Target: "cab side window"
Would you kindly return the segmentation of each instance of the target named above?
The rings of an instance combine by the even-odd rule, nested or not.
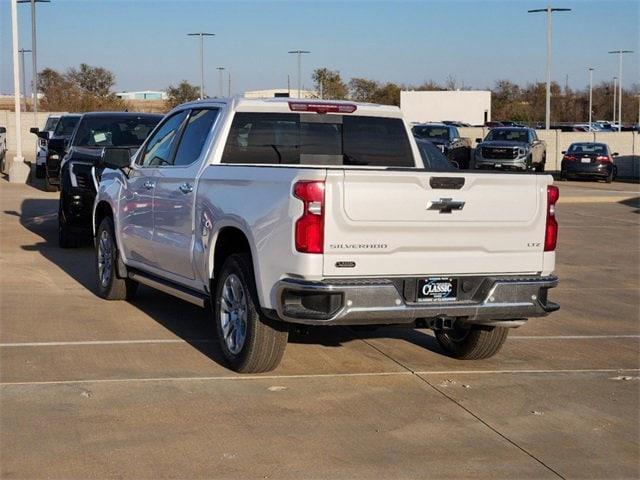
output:
[[[187,110],[176,113],[166,120],[147,142],[143,153],[138,163],[144,167],[160,167],[174,164],[172,156],[174,152],[176,143],[186,118],[188,114]]]
[[[218,109],[204,109],[200,110],[192,110],[181,138],[175,156],[173,166],[186,166],[191,164],[199,158],[207,138],[218,115]]]

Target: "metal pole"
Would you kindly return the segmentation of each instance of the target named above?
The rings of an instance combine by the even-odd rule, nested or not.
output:
[[[219,82],[220,94],[220,98],[223,98],[224,96],[224,91],[223,84],[224,86],[223,77],[223,72],[225,69],[225,67],[217,67],[217,69],[219,72]]]
[[[617,77],[614,76],[613,79],[613,116],[612,125],[615,125],[616,119],[616,105],[617,85]]]
[[[27,167],[24,163],[24,158],[22,155],[21,115],[20,94],[20,89],[18,43],[18,25],[17,4],[17,0],[11,0],[12,36],[13,77],[14,83],[14,100],[15,116],[16,138],[16,154],[11,165],[9,173],[9,181],[13,183],[22,182],[26,182],[29,171]]]
[[[32,88],[33,96],[34,126],[37,126],[38,98],[37,99],[38,85],[38,81],[36,43],[36,9],[35,0],[31,0],[31,9],[32,31],[32,80],[33,84]]]
[[[19,49],[19,53],[21,54],[21,64],[22,90],[22,96],[24,99],[24,108],[25,112],[27,111],[26,78],[25,69],[24,54],[31,52],[31,50],[23,49]]]
[[[547,30],[547,51],[546,80],[545,118],[545,129],[550,129],[551,105],[551,79],[552,47],[552,13],[558,11],[571,11],[571,9],[565,8],[553,8],[550,6],[545,7],[547,8],[541,9],[528,10],[528,13],[546,12]]]
[[[293,50],[295,51],[290,51],[287,53],[293,54],[293,53],[297,54],[297,58],[298,78],[298,98],[301,98],[302,85],[301,72],[301,58],[302,54],[306,54],[311,52],[310,51],[298,50]]]
[[[230,99],[231,95],[231,74],[232,73],[228,72],[228,96]]]
[[[589,130],[591,133],[592,129],[592,83],[593,71],[594,69],[590,67],[588,70],[589,70],[589,122],[588,120],[589,126]]]
[[[212,33],[202,32],[197,32],[193,33],[186,34],[189,36],[200,36],[199,54],[200,52],[200,98],[203,99],[205,98],[204,89],[204,39],[205,36],[216,36]]]
[[[619,54],[619,68],[618,83],[619,87],[618,104],[618,131],[620,132],[622,128],[622,97],[623,91],[622,84],[622,58],[623,54],[628,53],[634,53],[630,50],[624,50],[620,49],[615,51],[608,51],[609,54]]]

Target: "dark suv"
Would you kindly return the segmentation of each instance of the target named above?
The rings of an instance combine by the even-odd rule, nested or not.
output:
[[[58,215],[59,244],[63,249],[75,246],[84,238],[90,238],[92,231],[91,217],[96,188],[103,168],[101,160],[107,148],[129,148],[133,154],[163,117],[162,115],[124,112],[94,112],[83,114],[70,141],[60,167],[60,184],[61,188]]]

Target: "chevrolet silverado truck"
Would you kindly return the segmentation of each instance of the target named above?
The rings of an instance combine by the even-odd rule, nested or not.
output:
[[[458,359],[482,359],[498,353],[510,329],[522,325],[528,317],[544,317],[560,307],[548,299],[548,290],[558,285],[554,270],[557,224],[554,211],[558,193],[551,176],[426,170],[411,131],[397,107],[342,102],[236,98],[227,100],[211,99],[181,105],[167,115],[130,159],[129,149],[106,149],[101,160],[103,171],[93,208],[97,294],[107,300],[131,299],[140,283],[211,310],[225,361],[237,372],[264,372],[276,368],[283,355],[291,325],[403,325],[432,329],[443,350]]]
[[[494,169],[544,172],[546,160],[546,143],[538,138],[535,130],[530,128],[514,127],[499,127],[491,129],[484,139],[476,139],[477,145],[475,149],[473,164],[475,169]]]

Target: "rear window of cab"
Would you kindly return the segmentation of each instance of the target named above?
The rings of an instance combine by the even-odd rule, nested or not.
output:
[[[253,113],[237,112],[234,117],[222,158],[222,163],[235,164],[338,165],[392,167],[414,167],[415,164],[404,123],[401,119],[393,118],[307,113]]]

